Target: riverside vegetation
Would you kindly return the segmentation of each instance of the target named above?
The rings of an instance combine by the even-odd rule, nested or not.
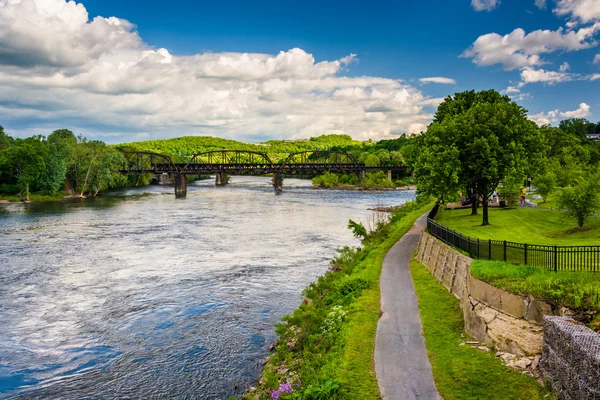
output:
[[[151,175],[123,175],[119,173],[124,161],[123,151],[147,151],[169,155],[176,162],[186,162],[192,154],[215,150],[228,149],[266,152],[273,161],[281,162],[291,153],[308,150],[334,150],[350,152],[359,162],[369,166],[375,166],[383,164],[403,165],[407,162],[404,152],[408,152],[412,139],[405,135],[393,140],[370,141],[362,142],[352,140],[349,135],[325,135],[300,141],[271,141],[253,144],[219,138],[202,136],[128,143],[110,146],[100,141],[89,140],[66,129],[56,130],[46,137],[38,135],[23,139],[16,139],[6,134],[0,125],[0,199],[12,201],[29,200],[51,200],[62,199],[67,192],[80,197],[96,195],[110,188],[144,185],[149,183]],[[353,177],[353,186],[369,188],[384,188],[398,185],[390,183],[385,174],[366,174],[364,184],[357,185],[357,177]],[[337,183],[347,177],[334,175]],[[323,182],[332,183],[329,175]]]
[[[307,287],[303,293],[303,302],[293,313],[283,318],[283,322],[277,325],[278,338],[266,363],[257,387],[251,389],[244,395],[243,399],[302,399],[306,400],[365,399],[379,399],[373,359],[376,332],[380,306],[380,292],[378,283],[383,259],[390,247],[408,231],[416,219],[430,209],[432,204],[428,199],[409,203],[392,214],[388,221],[380,220],[375,222],[374,230],[369,232],[363,224],[350,221],[349,226],[357,237],[362,238],[362,247],[357,248],[345,247],[339,251],[339,256],[332,261],[330,270]]]

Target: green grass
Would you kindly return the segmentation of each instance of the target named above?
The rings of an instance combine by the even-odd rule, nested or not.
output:
[[[380,289],[377,283],[363,292],[362,296],[358,298],[353,307],[353,315],[349,322],[346,334],[346,344],[342,359],[340,373],[340,384],[347,389],[348,399],[380,399],[375,372],[374,361],[375,339],[380,310]],[[430,209],[432,205],[428,205],[408,214],[399,221],[393,224],[384,241],[372,250],[363,262],[366,267],[362,272],[364,277],[370,281],[378,283],[381,273],[383,259],[389,250],[413,225],[416,220]]]
[[[489,215],[490,226],[481,226],[481,209],[478,216],[470,216],[471,209],[444,210],[438,213],[436,220],[440,223],[463,234],[474,238],[487,239],[546,245],[600,245],[600,218],[591,217],[585,226],[592,229],[576,232],[569,232],[577,226],[575,220],[569,219],[560,211],[531,208],[514,208],[509,209],[491,208]]]
[[[60,200],[64,199],[65,194],[62,192],[52,195],[47,195],[35,193],[30,193],[30,201],[34,202],[43,201],[51,201]],[[7,200],[13,202],[21,202],[22,198],[18,196],[10,195],[6,195],[0,194],[0,200]]]
[[[463,328],[464,324],[462,312],[458,300],[441,285],[422,264],[413,259],[411,263],[411,271],[417,295],[427,349],[436,385],[441,396],[446,400],[456,399],[467,400],[493,399],[504,400],[519,399],[528,400],[553,398],[546,389],[537,384],[535,379],[513,370],[503,365],[500,359],[491,354],[472,348],[467,345],[459,346],[461,342],[469,339]]]
[[[523,295],[532,295],[537,298],[544,299],[575,310],[600,310],[600,274],[591,272],[555,272],[539,267],[524,265],[518,265],[497,261],[474,260],[471,267],[471,276],[513,293]]]
[[[375,338],[380,309],[380,297],[379,280],[383,259],[389,248],[408,231],[416,219],[431,209],[431,204],[412,203],[393,213],[392,222],[382,226],[363,241],[363,249],[344,248],[334,261],[335,271],[329,271],[305,289],[303,303],[290,315],[283,318],[284,323],[277,325],[278,338],[274,351],[264,368],[256,391],[243,395],[247,399],[271,399],[269,393],[285,381],[294,384],[300,381],[303,385],[292,395],[283,395],[280,399],[289,399],[301,393],[301,399],[317,399],[380,400],[380,396],[375,374],[374,361]],[[306,394],[318,392],[320,396]]]

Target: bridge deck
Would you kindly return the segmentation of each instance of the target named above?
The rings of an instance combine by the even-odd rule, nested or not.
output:
[[[205,174],[226,173],[230,175],[259,175],[277,173],[288,175],[308,175],[326,172],[353,173],[379,171],[406,171],[407,167],[395,165],[368,166],[353,164],[313,164],[308,164],[198,164],[156,164],[151,166],[151,168],[140,169],[130,168],[121,170],[120,172],[132,174],[141,173],[164,174],[162,173],[181,174]]]

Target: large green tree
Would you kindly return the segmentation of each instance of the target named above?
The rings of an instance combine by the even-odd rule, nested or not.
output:
[[[473,200],[482,199],[483,214],[482,225],[489,225],[488,199],[505,177],[528,176],[541,165],[545,148],[537,127],[534,123],[527,118],[526,110],[506,96],[502,96],[495,89],[480,92],[468,91],[447,97],[440,106],[424,137],[424,143],[419,161],[432,166],[441,164],[434,173],[440,174],[440,168],[451,168],[443,174],[457,178],[449,181],[457,183],[450,185],[443,182],[433,185],[426,182],[433,180],[426,175],[432,173],[432,168],[414,169],[418,185],[425,183],[424,187],[427,193],[440,197],[455,193],[460,189],[473,194]]]
[[[2,159],[1,163],[8,166],[12,171],[17,180],[21,193],[24,193],[24,200],[29,201],[29,197],[31,186],[36,183],[40,176],[45,171],[46,167],[44,160],[47,154],[48,149],[41,136],[35,136],[25,139],[16,139],[13,144],[2,152]]]
[[[55,131],[48,136],[46,143],[48,147],[48,151],[45,160],[45,169],[42,173],[39,179],[39,189],[47,193],[52,194],[56,193],[64,187],[67,170],[68,161],[71,153],[77,144],[77,140],[72,132],[65,129]]]

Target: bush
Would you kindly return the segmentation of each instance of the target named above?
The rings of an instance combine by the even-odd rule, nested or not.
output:
[[[354,297],[359,296],[361,292],[369,286],[369,282],[363,278],[358,277],[356,278],[348,278],[342,281],[339,286],[338,290],[341,296],[350,296]]]

